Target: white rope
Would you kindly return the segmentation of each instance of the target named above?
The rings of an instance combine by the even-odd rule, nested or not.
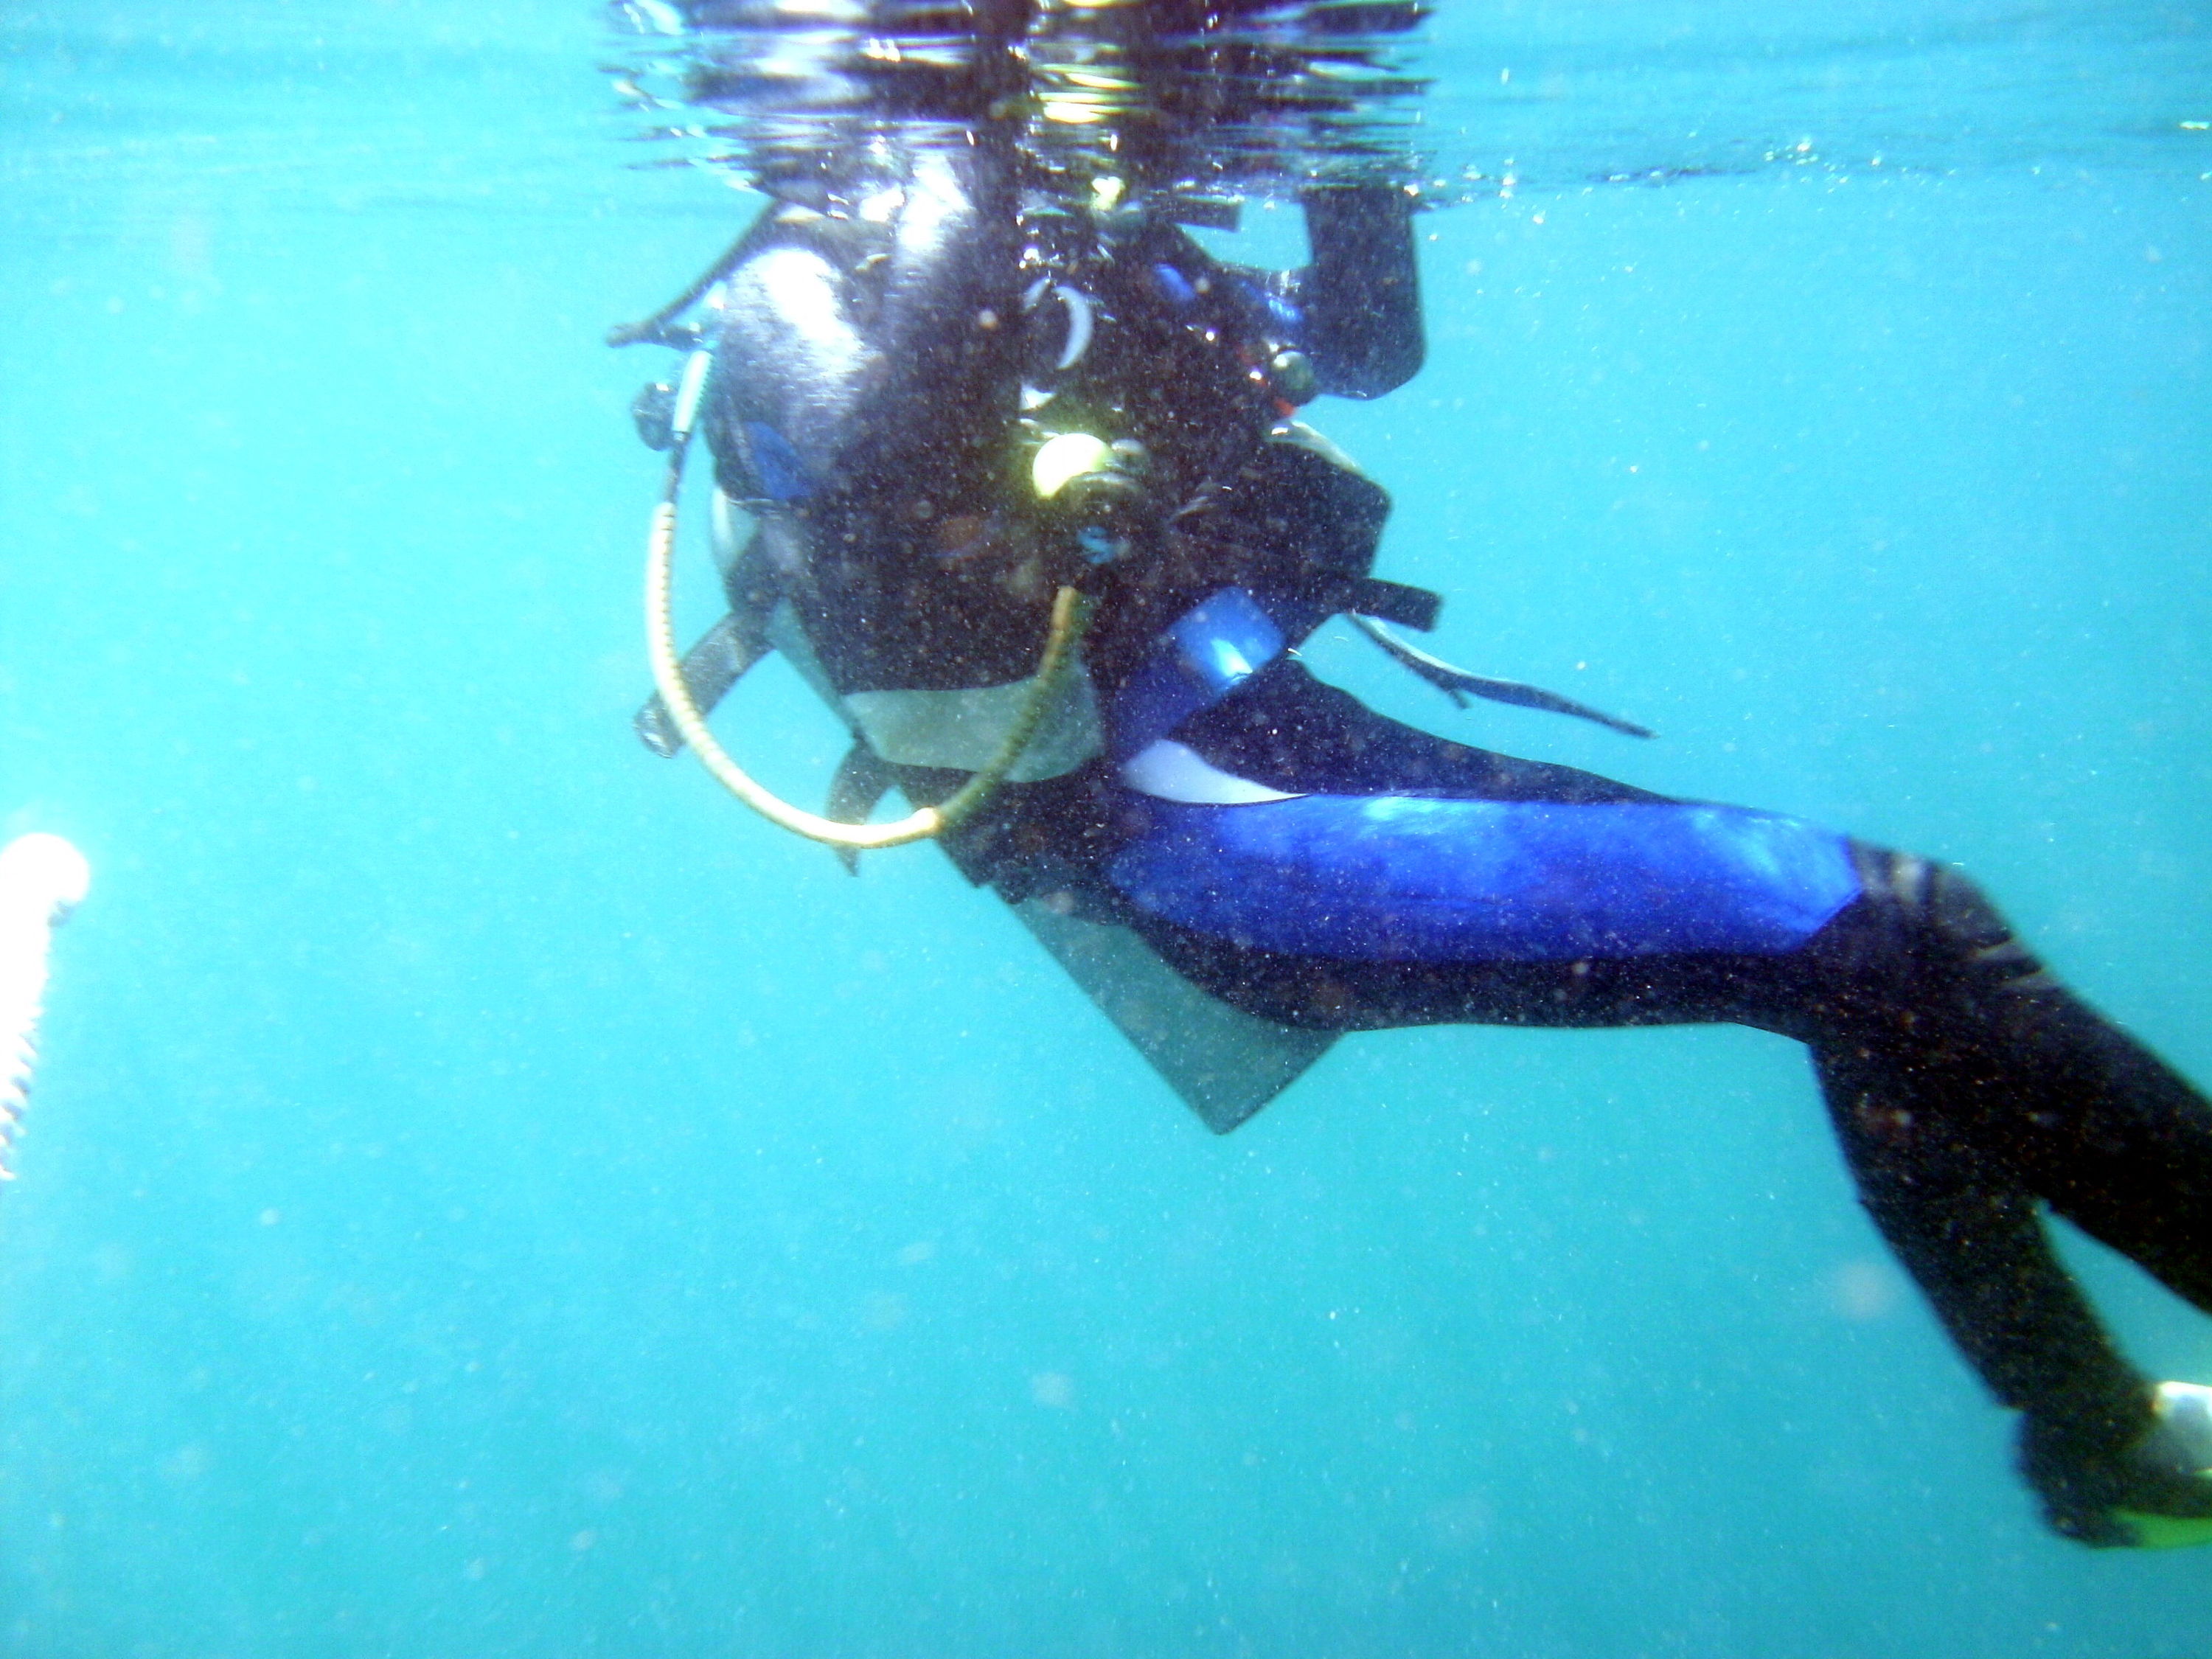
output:
[[[87,894],[90,874],[88,862],[73,845],[55,835],[34,833],[20,837],[0,850],[0,1180],[13,1178],[10,1154],[24,1116],[35,1056],[35,1036],[46,983],[52,931]]]

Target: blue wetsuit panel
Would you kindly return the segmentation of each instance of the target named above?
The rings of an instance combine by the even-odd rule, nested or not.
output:
[[[1861,891],[1844,837],[1802,820],[1743,809],[1692,804],[1575,804],[1322,794],[1254,805],[1198,805],[1145,799],[1151,829],[1109,862],[1109,879],[1138,906],[1181,927],[1268,951],[1346,959],[1421,962],[1538,962],[1700,952],[1784,954],[1798,948]]]
[[[1124,759],[1178,727],[1193,715],[1218,703],[1282,653],[1287,642],[1282,629],[1250,592],[1238,586],[1217,591],[1163,631],[1147,659],[1115,699],[1109,722],[1114,754]]]
[[[814,483],[808,465],[797,449],[781,432],[763,422],[748,422],[743,426],[751,468],[767,497],[784,503],[807,499],[814,493]]]

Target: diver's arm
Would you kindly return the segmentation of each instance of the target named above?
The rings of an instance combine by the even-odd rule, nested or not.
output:
[[[1314,187],[1302,196],[1313,262],[1298,275],[1295,289],[1304,314],[1304,338],[1322,392],[1363,398],[1378,397],[1411,379],[1424,362],[1425,346],[1412,219],[1416,202],[1397,185]]]
[[[763,241],[729,272],[719,317],[714,361],[706,387],[703,431],[715,458],[717,481],[734,500],[803,501],[827,478],[833,458],[851,436],[870,349],[848,306],[848,276],[832,246],[803,224]]]

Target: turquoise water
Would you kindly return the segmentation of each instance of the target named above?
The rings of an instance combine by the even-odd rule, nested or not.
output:
[[[1210,1139],[999,909],[925,851],[876,858],[856,882],[628,737],[645,685],[635,592],[653,470],[623,411],[653,363],[596,343],[680,287],[750,209],[698,173],[638,171],[581,2],[18,5],[0,21],[0,828],[67,833],[94,862],[94,896],[59,938],[46,1057],[17,1182],[0,1198],[0,1654],[22,1659],[258,1656],[1414,1656],[2201,1659],[2212,1650],[2212,1553],[2095,1556],[2045,1534],[2008,1471],[2008,1426],[1948,1350],[1853,1206],[1799,1054],[1757,1033],[1429,1031],[1351,1039],[1247,1129]],[[1316,412],[1397,495],[1384,573],[1452,591],[1439,649],[1656,725],[1656,745],[1497,708],[1460,714],[1330,636],[1323,670],[1434,727],[1674,791],[1799,811],[1969,865],[2073,980],[2199,1078],[2212,1077],[2212,21],[2199,4],[1843,6],[1790,23],[1748,6],[1458,6],[1437,17],[1439,167],[1470,198],[1425,221],[1430,365],[1385,402]],[[773,782],[812,799],[840,743],[780,665],[749,683],[726,728]],[[2075,1254],[2147,1367],[2212,1378],[2212,1325],[2084,1245]]]

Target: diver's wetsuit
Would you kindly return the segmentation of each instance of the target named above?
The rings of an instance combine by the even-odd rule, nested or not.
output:
[[[1487,753],[1387,720],[1308,675],[1288,650],[1331,612],[1404,607],[1407,593],[1368,577],[1388,499],[1290,416],[1316,389],[1370,397],[1409,378],[1421,357],[1408,204],[1391,190],[1323,191],[1307,200],[1313,264],[1277,278],[1220,265],[1163,219],[1046,211],[977,156],[863,167],[846,188],[764,218],[729,281],[705,422],[722,491],[754,508],[763,529],[729,578],[735,599],[772,586],[795,614],[815,672],[909,795],[939,799],[989,750],[1036,653],[1054,584],[1079,579],[1101,599],[1086,670],[995,807],[949,846],[966,872],[1016,898],[1042,890],[1133,928],[1189,979],[1225,1002],[1287,1024],[1345,1030],[1457,1021],[1569,1026],[1735,1021],[1806,1042],[1865,1205],[2000,1401],[2025,1413],[2023,1463],[2059,1530],[2110,1543],[2120,1455],[2151,1420],[2147,1382],[2117,1354],[2044,1235],[2045,1203],[2212,1311],[2212,1111],[2185,1081],[2051,979],[1965,877],[1785,817],[1664,799],[1579,772]],[[1039,446],[1069,431],[1120,442],[1073,507],[1030,479]]]

